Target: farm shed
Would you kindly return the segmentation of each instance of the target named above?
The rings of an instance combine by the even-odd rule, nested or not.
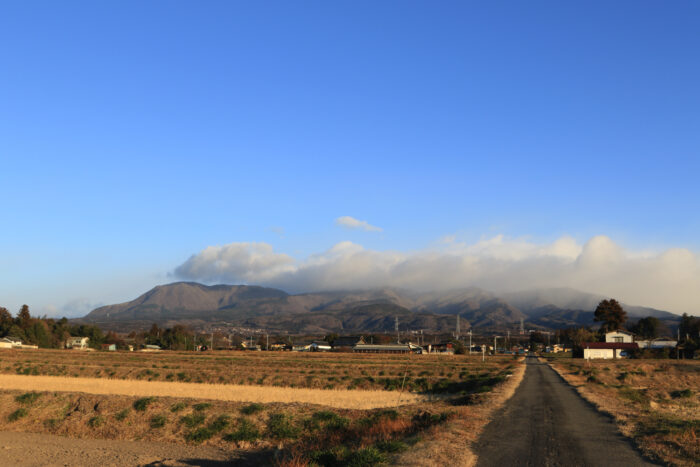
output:
[[[327,342],[323,341],[316,341],[312,343],[311,342],[309,350],[312,351],[317,352],[330,351],[331,347]]]
[[[407,344],[358,344],[353,348],[353,352],[358,353],[397,353],[401,354],[408,353],[422,353],[422,349],[420,346],[409,343]]]
[[[623,358],[627,356],[627,352],[639,349],[636,343],[603,342],[582,343],[581,354],[574,356],[580,358],[581,356],[585,359],[610,359]]]
[[[644,349],[645,348],[654,349],[671,348],[675,348],[678,343],[676,340],[664,339],[655,339],[651,340],[642,340],[636,342],[640,348]]]

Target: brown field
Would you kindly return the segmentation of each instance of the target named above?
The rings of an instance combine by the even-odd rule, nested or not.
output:
[[[0,374],[40,375],[121,379],[148,381],[174,381],[181,382],[326,389],[352,389],[442,393],[455,391],[452,387],[492,366],[493,359],[485,365],[481,365],[481,357],[441,355],[386,355],[368,354],[222,351],[204,353],[180,352],[141,353],[137,352],[89,352],[41,349],[37,350],[0,350]]]
[[[476,438],[492,410],[522,374],[523,365],[512,358],[490,358],[483,364],[479,358],[462,356],[379,355],[250,352],[180,353],[111,353],[38,350],[0,352],[0,414],[7,430],[60,434],[74,437],[153,441],[207,445],[229,450],[241,459],[281,465],[331,465],[344,464],[371,465],[380,463],[469,465],[471,459],[465,444]],[[177,388],[183,392],[155,392],[155,388]],[[222,400],[221,394],[228,394],[231,400]],[[95,394],[102,389],[110,394]],[[79,385],[89,382],[90,389]]]
[[[610,414],[614,417],[622,433],[633,438],[643,452],[650,457],[669,465],[686,466],[700,466],[700,361],[652,360],[593,360],[589,362],[579,359],[554,359],[549,362],[569,382],[576,387],[581,394],[601,410]]]

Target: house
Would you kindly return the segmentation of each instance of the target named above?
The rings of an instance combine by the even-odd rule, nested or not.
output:
[[[65,347],[71,349],[84,350],[88,348],[89,341],[89,337],[69,337],[66,342]]]
[[[268,350],[273,351],[282,351],[286,349],[287,348],[287,344],[283,342],[275,342],[270,344]]]
[[[621,330],[617,330],[613,331],[605,333],[605,343],[632,343],[634,339],[634,334],[627,331]]]
[[[331,346],[333,351],[344,352],[349,352],[354,351],[354,347],[360,344],[366,344],[362,336],[341,336],[336,338],[333,342]]]
[[[353,348],[353,352],[358,353],[397,353],[401,354],[412,353],[422,353],[422,347],[411,343],[403,344],[398,343],[396,344],[363,344],[358,344]]]
[[[117,351],[116,344],[102,344],[101,346],[101,350],[104,351]]]
[[[310,346],[309,350],[314,352],[329,351],[331,350],[331,345],[324,341],[315,341],[310,344]]]
[[[22,343],[19,339],[11,337],[5,337],[0,339],[0,349],[22,348]]]
[[[426,353],[437,353],[450,354],[454,354],[454,346],[452,342],[442,342],[440,343],[429,344],[424,346],[423,347]]]
[[[582,355],[575,355],[576,358],[581,356],[585,359],[613,359],[628,357],[628,352],[636,350],[640,347],[635,343],[629,342],[586,342],[581,345]]]

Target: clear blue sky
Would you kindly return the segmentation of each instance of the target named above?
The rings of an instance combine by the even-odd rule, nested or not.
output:
[[[497,234],[548,243],[566,234],[582,242],[601,233],[630,249],[700,248],[700,2],[632,1],[624,2],[468,2],[362,1],[342,2],[28,1],[2,2],[0,14],[0,303],[14,311],[22,303],[51,312],[78,298],[98,303],[130,299],[155,284],[172,280],[166,274],[206,246],[248,241],[265,242],[298,259],[348,239],[375,250],[419,250],[452,233],[469,242]],[[382,232],[347,231],[333,223],[346,214],[382,227]]]

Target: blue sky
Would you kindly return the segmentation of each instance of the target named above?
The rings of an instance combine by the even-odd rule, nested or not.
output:
[[[5,2],[0,8],[0,203],[0,304],[14,311],[23,303],[46,313],[77,315],[94,304],[132,299],[154,285],[178,279],[174,270],[207,247],[261,241],[302,264],[347,240],[376,253],[394,251],[406,255],[443,248],[445,236],[463,246],[502,236],[508,244],[549,245],[566,236],[581,246],[603,234],[632,257],[658,255],[672,248],[692,252],[695,266],[680,274],[695,285],[700,244],[700,59],[700,5],[696,2],[198,2],[149,2]],[[335,221],[347,215],[382,228],[379,232],[344,228]],[[222,274],[229,281],[270,277]],[[635,283],[623,289],[633,301],[649,300],[633,294]],[[695,296],[689,296],[675,310],[690,310]],[[186,277],[216,282],[217,276]]]

